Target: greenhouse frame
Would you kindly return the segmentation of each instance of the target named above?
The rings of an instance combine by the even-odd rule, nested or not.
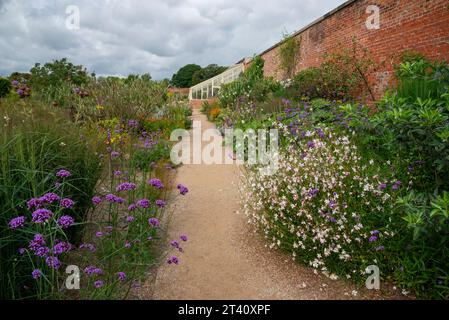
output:
[[[229,68],[222,73],[214,77],[195,85],[190,88],[189,95],[189,100],[199,99],[200,100],[205,99],[209,99],[217,97],[220,87],[224,84],[232,82],[238,78],[243,72],[245,67],[245,63],[239,63]]]

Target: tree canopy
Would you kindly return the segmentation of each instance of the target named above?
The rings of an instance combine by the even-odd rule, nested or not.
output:
[[[219,66],[216,64],[211,64],[206,67],[199,70],[194,73],[192,79],[192,85],[194,85],[200,83],[213,77],[223,72],[228,68],[223,66]]]
[[[176,87],[183,88],[191,87],[192,85],[192,79],[195,72],[201,70],[201,66],[194,64],[188,64],[178,70],[178,72],[173,75],[172,80],[172,85]]]
[[[174,87],[185,88],[190,87],[204,81],[209,79],[225,71],[227,67],[216,65],[218,64],[211,64],[203,68],[201,66],[194,64],[188,64],[180,69],[177,73],[174,74],[172,78],[171,83]]]

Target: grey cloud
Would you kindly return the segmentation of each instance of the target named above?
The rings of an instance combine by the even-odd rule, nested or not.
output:
[[[291,32],[296,30],[344,2],[344,0],[213,0],[166,0],[162,1],[118,0],[65,0],[61,1],[43,0],[0,0],[0,74],[6,75],[14,71],[27,71],[37,62],[44,62],[59,58],[66,57],[75,63],[84,65],[90,70],[100,74],[126,75],[130,73],[141,73],[150,72],[155,79],[170,77],[180,67],[188,63],[196,63],[204,66],[210,63],[217,63],[223,65],[231,65],[242,58],[259,52],[279,41],[284,30]],[[66,11],[67,5],[77,5],[80,10],[80,30],[70,30],[65,27]]]

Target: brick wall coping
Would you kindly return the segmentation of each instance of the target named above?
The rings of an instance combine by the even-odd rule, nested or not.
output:
[[[302,33],[308,29],[321,22],[325,20],[339,11],[356,2],[360,0],[349,0],[344,3],[329,12],[302,28],[292,34],[291,36],[294,37]],[[274,49],[281,45],[283,42],[283,40],[281,40],[256,56],[261,56]]]

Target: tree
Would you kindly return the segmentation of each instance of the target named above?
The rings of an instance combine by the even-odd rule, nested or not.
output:
[[[65,84],[69,84],[79,86],[85,84],[89,81],[90,77],[85,68],[80,65],[74,65],[65,58],[59,60],[55,60],[42,66],[38,63],[30,70],[31,76],[30,83],[32,88],[37,90],[50,87],[57,88]]]
[[[174,87],[184,88],[191,87],[192,85],[192,79],[195,72],[201,70],[201,66],[194,64],[188,64],[178,70],[178,72],[173,75],[171,82]]]
[[[202,82],[222,73],[226,70],[227,70],[227,67],[221,66],[216,65],[218,64],[210,64],[210,65],[195,72],[192,77],[192,85],[194,85]]]

